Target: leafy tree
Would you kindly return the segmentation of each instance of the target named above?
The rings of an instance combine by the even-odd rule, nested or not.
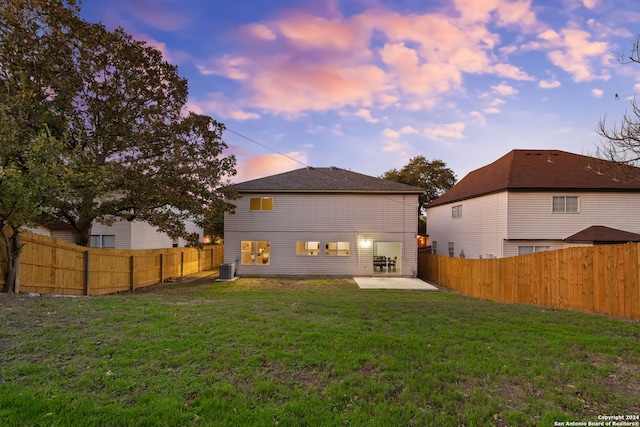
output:
[[[43,0],[1,0],[0,5],[0,227],[0,232],[7,257],[7,268],[4,292],[16,292],[19,260],[22,247],[20,234],[22,227],[34,224],[53,199],[64,196],[67,183],[63,158],[64,118],[61,113],[69,100],[62,95],[61,85],[66,79],[64,72],[64,47],[60,43],[60,37],[68,28],[66,23],[77,11],[73,3]],[[57,54],[63,54],[55,61],[50,60]]]
[[[392,181],[410,185],[424,189],[424,193],[419,196],[419,213],[424,213],[427,205],[452,187],[456,182],[456,177],[452,170],[448,168],[442,160],[437,160],[429,161],[423,156],[417,156],[409,160],[409,163],[399,170],[392,169],[384,173],[381,178]]]
[[[184,220],[191,219],[202,225],[212,209],[229,209],[224,200],[233,197],[223,180],[235,174],[235,157],[222,155],[226,146],[222,139],[223,125],[210,117],[186,112],[188,92],[187,81],[179,76],[176,67],[164,61],[158,50],[132,38],[121,29],[110,31],[100,24],[88,23],[74,16],[69,22],[69,31],[64,34],[65,53],[70,59],[63,93],[72,100],[65,111],[65,128],[69,136],[66,153],[71,180],[72,193],[52,204],[52,214],[70,224],[77,232],[76,244],[88,246],[94,221],[110,224],[118,220],[145,221],[174,238],[180,237],[195,240],[185,229]]]

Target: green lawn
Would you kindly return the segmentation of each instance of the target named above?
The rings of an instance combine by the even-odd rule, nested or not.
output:
[[[598,415],[640,415],[640,323],[601,316],[539,307],[501,304],[470,298],[446,291],[430,292],[359,290],[352,279],[245,279],[221,283],[205,279],[159,286],[128,294],[74,298],[0,295],[0,420],[3,426],[346,426],[553,426],[555,421],[598,421]]]

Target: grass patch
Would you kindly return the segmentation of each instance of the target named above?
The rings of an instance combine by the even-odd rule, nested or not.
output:
[[[156,286],[128,294],[83,298],[36,297],[0,295],[0,352],[0,418],[6,426],[44,425],[155,426],[194,425],[241,426],[391,426],[454,426],[553,425],[554,421],[596,421],[598,415],[640,414],[640,323],[549,308],[493,303],[445,291],[433,292],[359,290],[352,279],[247,279],[218,283],[206,278],[195,282]]]

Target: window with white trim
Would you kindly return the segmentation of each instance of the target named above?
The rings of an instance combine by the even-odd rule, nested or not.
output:
[[[462,216],[462,205],[457,205],[452,207],[452,218],[461,218]]]
[[[329,256],[349,256],[349,242],[327,242],[325,245],[325,254]]]
[[[91,235],[90,240],[90,247],[97,248],[115,248],[115,235]]]
[[[579,197],[575,196],[553,196],[552,201],[552,213],[579,213]]]
[[[273,211],[274,205],[274,201],[273,197],[250,197],[250,211]]]
[[[241,241],[241,265],[270,265],[270,241]]]
[[[531,245],[533,246],[518,246],[518,255],[523,255],[535,253],[545,251],[547,251],[551,248],[548,246],[535,246]]]
[[[302,241],[303,242],[296,242],[296,255],[309,256],[318,256],[320,252],[320,242],[314,241],[310,241],[306,242]]]

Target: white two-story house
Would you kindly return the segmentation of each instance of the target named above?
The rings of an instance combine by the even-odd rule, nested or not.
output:
[[[241,183],[234,186],[241,197],[233,202],[236,206],[234,213],[225,213],[224,222],[225,263],[234,264],[236,275],[255,276],[290,275],[345,276],[388,275],[416,277],[417,271],[418,196],[422,189],[337,168],[313,168],[309,167]]]
[[[640,241],[640,168],[624,167],[612,162],[557,150],[514,150],[492,163],[471,172],[447,192],[427,206],[427,231],[433,252],[443,255],[472,258],[507,257],[572,246]]]

